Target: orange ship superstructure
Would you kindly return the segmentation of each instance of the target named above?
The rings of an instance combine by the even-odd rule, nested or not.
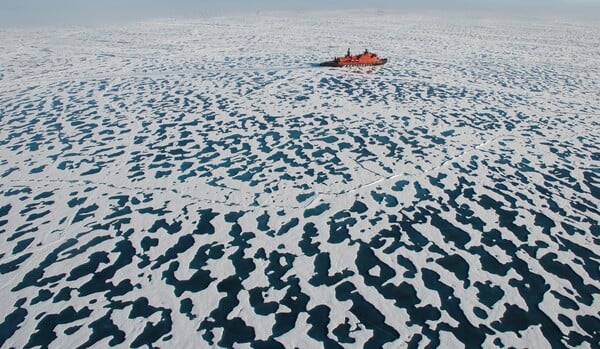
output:
[[[369,66],[382,65],[386,63],[388,59],[386,58],[380,58],[374,53],[369,52],[366,49],[363,54],[353,55],[350,54],[350,48],[345,57],[338,57],[334,58],[334,60],[321,63],[321,66],[339,67],[346,66]]]

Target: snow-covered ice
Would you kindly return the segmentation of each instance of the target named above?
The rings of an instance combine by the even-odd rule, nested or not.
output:
[[[156,21],[91,28],[3,29],[0,33],[0,344],[6,348],[111,346],[300,348],[465,346],[474,347],[597,347],[600,342],[600,187],[600,25],[559,19],[524,20],[478,15],[463,17],[346,11],[318,13],[280,13]],[[317,67],[318,63],[343,54],[348,47],[361,52],[365,47],[390,60],[382,67],[339,69]]]

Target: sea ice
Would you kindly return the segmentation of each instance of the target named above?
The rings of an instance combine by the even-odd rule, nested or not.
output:
[[[0,347],[154,346],[189,347],[413,347],[434,346],[596,347],[600,341],[599,211],[600,185],[600,28],[595,24],[563,20],[517,20],[486,15],[462,17],[350,11],[346,12],[244,15],[156,21],[91,28],[3,29],[0,33],[0,198]],[[367,48],[390,60],[382,67],[339,69],[317,67],[318,63],[344,53],[348,46],[357,51]]]

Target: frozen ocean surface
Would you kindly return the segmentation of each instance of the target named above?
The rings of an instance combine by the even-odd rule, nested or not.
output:
[[[520,20],[479,16],[449,18],[394,13],[350,12],[271,14],[157,21],[97,28],[4,29],[0,34],[0,346],[69,348],[95,346],[154,347],[350,348],[465,347],[598,348],[600,341],[600,48],[600,26],[564,20]],[[345,53],[347,46],[358,52],[367,48],[390,60],[378,68],[321,69],[315,64]]]

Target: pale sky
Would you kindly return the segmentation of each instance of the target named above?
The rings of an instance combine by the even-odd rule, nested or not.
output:
[[[282,0],[81,0],[0,0],[0,26],[16,26],[78,24],[100,24],[104,22],[136,20],[151,18],[184,16],[191,17],[217,13],[225,13],[233,11],[303,10],[368,8],[379,9],[404,9],[455,10],[498,11],[533,14],[557,13],[562,14],[583,14],[590,18],[596,16],[600,22],[600,0],[394,0],[296,0],[292,1]]]

